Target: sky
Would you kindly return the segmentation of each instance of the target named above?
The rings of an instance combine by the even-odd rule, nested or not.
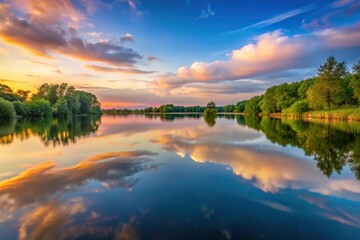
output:
[[[104,108],[141,108],[171,103],[178,105],[203,105],[212,100],[219,105],[233,104],[264,92],[268,87],[285,82],[299,81],[316,75],[318,67],[332,54],[340,61],[347,61],[349,70],[360,58],[360,1],[352,0],[287,1],[263,0],[246,1],[240,0],[175,0],[169,1],[147,0],[0,0],[0,83],[5,84],[15,89],[28,89],[34,92],[42,83],[60,83],[65,82],[79,89],[95,93]]]

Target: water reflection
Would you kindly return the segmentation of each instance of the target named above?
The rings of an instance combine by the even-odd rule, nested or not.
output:
[[[51,118],[29,119],[23,119],[0,122],[0,144],[11,144],[15,139],[19,139],[22,141],[28,139],[34,135],[40,138],[43,143],[47,146],[51,146],[67,145],[71,143],[76,143],[76,141],[82,137],[86,137],[97,131],[100,123],[100,116],[84,117]]]
[[[329,179],[323,176],[313,165],[311,161],[304,161],[300,153],[297,157],[285,153],[282,148],[276,148],[271,145],[267,144],[259,133],[244,128],[238,129],[234,126],[221,127],[212,129],[207,129],[202,126],[182,128],[160,135],[156,140],[168,151],[175,152],[180,156],[185,157],[187,153],[194,160],[198,162],[212,162],[225,164],[231,167],[234,173],[250,181],[254,181],[254,185],[264,191],[277,192],[282,189],[290,188],[297,189],[305,189],[324,194],[338,196],[360,200],[360,186],[357,180],[349,179]],[[278,127],[280,122],[276,120]],[[276,129],[268,128],[274,131]]]
[[[0,145],[7,156],[1,159],[0,176],[0,236],[6,239],[265,239],[356,239],[360,233],[360,184],[352,174],[358,175],[358,150],[360,123],[326,122],[308,122],[286,119],[250,118],[237,115],[220,115],[210,121],[198,115],[170,115],[165,116],[158,115],[140,116],[103,116],[101,120],[66,120],[65,124],[55,120],[45,120],[42,126],[26,122],[9,122],[6,128],[0,128],[3,136],[12,136],[12,141]],[[41,139],[37,152],[61,151],[64,155],[29,164],[29,156],[34,148],[22,148],[28,143],[32,144],[34,139]],[[22,149],[24,159],[14,158],[19,154],[17,149]],[[65,131],[64,136],[73,136],[65,140],[56,136]],[[57,149],[48,149],[52,144]],[[5,175],[5,171],[10,171],[10,175]]]
[[[200,114],[146,114],[145,117],[149,119],[158,119],[158,118],[163,121],[170,122],[174,121],[175,120],[179,120],[188,118],[193,119],[198,119],[202,117],[202,115]]]
[[[134,187],[138,180],[132,177],[137,173],[155,168],[157,166],[150,163],[149,158],[157,154],[147,151],[134,151],[130,152],[115,152],[100,154],[84,160],[74,166],[65,168],[57,168],[54,162],[44,162],[34,167],[28,169],[14,177],[0,182],[0,222],[12,220],[18,211],[23,211],[24,215],[20,218],[19,239],[66,239],[71,231],[64,232],[63,229],[66,225],[73,223],[72,217],[85,212],[87,207],[83,197],[78,197],[60,200],[64,194],[78,191],[81,186],[89,185],[90,182],[95,181],[102,184],[91,191],[99,191],[100,188],[109,189],[124,188],[130,190]],[[96,213],[90,213],[91,217],[95,217]],[[70,227],[75,230],[74,226]]]
[[[357,179],[360,179],[360,123],[334,122],[314,120],[312,122],[290,119],[272,119],[265,117],[260,119],[248,117],[238,116],[238,124],[248,126],[257,130],[261,130],[271,142],[279,144],[283,146],[291,145],[303,149],[306,155],[311,156],[317,161],[317,165],[324,175],[329,177],[335,172],[340,174],[346,164],[353,172]]]

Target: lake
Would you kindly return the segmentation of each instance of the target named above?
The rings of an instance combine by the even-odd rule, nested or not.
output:
[[[360,123],[312,121],[244,117],[239,115],[221,115],[217,118],[205,118],[200,115],[130,115],[126,116],[78,117],[63,119],[20,120],[0,123],[0,239],[219,239],[360,239],[360,137]]]

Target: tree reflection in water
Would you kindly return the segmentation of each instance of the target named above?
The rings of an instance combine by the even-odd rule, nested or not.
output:
[[[334,122],[316,120],[306,121],[295,119],[277,119],[265,117],[261,118],[246,116],[237,115],[236,120],[239,125],[245,125],[254,129],[259,130],[272,142],[284,146],[290,145],[303,149],[306,155],[311,156],[317,161],[317,165],[324,175],[330,177],[334,172],[341,173],[346,163],[355,175],[357,179],[360,179],[360,123],[356,122],[353,123],[332,121]]]
[[[96,132],[100,124],[100,116],[84,116],[80,117],[57,118],[23,119],[1,122],[0,123],[0,144],[11,144],[15,139],[19,139],[22,141],[28,139],[34,135],[39,137],[45,146],[53,146],[68,145],[71,143],[75,143],[80,138],[89,136],[92,133]]]

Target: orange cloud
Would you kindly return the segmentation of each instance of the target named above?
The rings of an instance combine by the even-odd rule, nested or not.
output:
[[[115,152],[100,154],[89,158],[72,167],[64,168],[55,168],[54,162],[45,162],[31,168],[12,178],[0,182],[0,195],[3,197],[0,209],[14,210],[32,203],[45,200],[51,195],[57,192],[70,189],[80,185],[90,179],[95,179],[102,182],[111,187],[130,187],[137,182],[132,181],[128,182],[125,178],[132,175],[137,172],[145,169],[141,164],[150,156],[154,156],[155,153],[144,151],[132,151],[130,152]]]
[[[79,23],[85,19],[84,15],[79,11],[76,8],[73,4],[71,0],[41,1],[43,0],[10,0],[9,2],[11,7],[20,11],[26,14],[29,14],[31,18],[35,20],[40,22],[45,21],[52,24],[61,21],[64,23],[71,24]]]
[[[85,67],[92,70],[100,72],[118,73],[131,74],[148,74],[155,73],[155,71],[145,71],[137,69],[129,68],[122,68],[110,67],[106,67],[98,65],[86,65]]]
[[[30,0],[32,1],[15,0],[10,6],[6,3],[0,3],[0,22],[3,22],[0,26],[0,39],[7,43],[21,47],[38,56],[50,57],[54,54],[60,54],[82,60],[100,62],[118,66],[124,66],[129,67],[144,58],[132,49],[121,46],[119,42],[102,40],[94,43],[86,41],[78,36],[78,27],[75,23],[82,22],[83,16],[79,11],[75,9],[70,0],[50,1]],[[27,16],[20,18],[10,11],[19,9],[24,12]]]

